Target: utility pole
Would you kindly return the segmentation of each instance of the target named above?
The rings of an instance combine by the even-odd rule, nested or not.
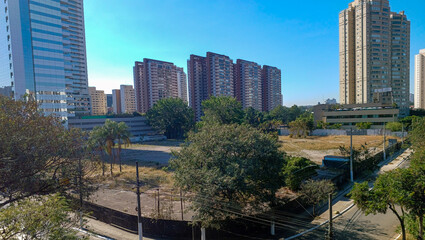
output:
[[[353,128],[351,128],[350,131],[350,174],[351,182],[354,182],[353,169]]]
[[[83,229],[83,195],[82,190],[83,192],[82,185],[82,167],[81,158],[79,158],[78,161],[78,170],[79,188],[79,194],[80,208],[79,212],[80,218],[80,229]]]
[[[404,143],[404,125],[402,122],[402,134],[401,138],[402,142],[402,146]]]
[[[183,203],[182,190],[180,190],[180,198],[181,212],[181,219],[183,222],[184,218],[183,207]]]
[[[385,162],[386,158],[386,137],[385,128],[385,124],[384,122],[383,129],[383,159]]]
[[[201,227],[201,240],[206,240],[206,235],[205,228],[203,227]]]
[[[141,209],[140,192],[139,174],[139,171],[138,162],[136,162],[136,174],[137,192],[137,200],[138,208],[137,206],[138,218],[138,228],[139,240],[143,240],[142,224],[141,213]]]
[[[275,236],[275,223],[274,218],[271,222],[271,235],[274,236]]]
[[[157,201],[158,209],[158,219],[160,216],[160,189],[159,188],[157,189],[158,195],[158,200],[157,198],[158,203]]]
[[[333,229],[332,222],[332,193],[329,193],[329,228],[327,238],[327,240],[333,240],[333,231],[332,227]]]

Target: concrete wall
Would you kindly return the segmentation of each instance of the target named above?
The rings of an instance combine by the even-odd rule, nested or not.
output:
[[[350,135],[350,130],[330,129],[317,129],[312,131],[311,136],[337,136]],[[372,136],[383,135],[383,130],[381,129],[368,129],[360,130],[357,129],[353,130],[353,135],[363,135]],[[388,130],[384,133],[388,136],[405,137],[407,137],[408,133],[406,132],[392,132]],[[289,129],[280,129],[279,131],[279,135],[284,136],[288,136],[291,134],[290,133]]]

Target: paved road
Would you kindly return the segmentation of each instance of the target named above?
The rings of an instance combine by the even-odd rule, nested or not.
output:
[[[399,223],[399,222],[395,215],[390,211],[385,214],[370,215],[366,216],[355,206],[354,206],[340,217],[334,220],[334,225],[335,239],[356,239],[373,240],[371,239],[384,240],[394,239],[399,235],[395,232]],[[408,150],[399,156],[399,157],[389,164],[383,166],[376,174],[380,174],[398,167],[399,168],[405,168],[409,166],[409,161],[404,161],[410,154],[410,150]],[[326,224],[311,232],[294,239],[324,239],[328,229],[328,224]],[[338,204],[342,204],[339,210],[345,209],[351,203],[348,198],[342,197],[338,202]],[[323,222],[328,219],[328,213],[326,212],[321,215],[321,219],[314,222]],[[310,224],[306,224],[306,226],[311,226]],[[286,235],[288,238],[290,235]]]

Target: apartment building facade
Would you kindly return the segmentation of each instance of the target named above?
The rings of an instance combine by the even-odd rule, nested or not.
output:
[[[421,52],[415,56],[415,77],[414,96],[414,108],[419,109],[425,109],[425,49],[419,51]]]
[[[180,98],[187,101],[186,76],[182,68],[175,67],[174,63],[144,58],[143,62],[136,62],[133,68],[134,76],[134,83],[136,94],[136,103],[138,111],[144,113],[151,109],[156,102],[164,98]]]
[[[207,80],[207,71],[206,58],[201,56],[194,55],[190,55],[190,59],[187,61],[188,69],[188,82],[189,102],[189,106],[193,109],[195,116],[195,120],[199,121],[202,115],[202,107],[201,102],[208,99]]]
[[[19,99],[25,95],[31,97],[39,102],[41,110],[48,115],[52,114],[65,120],[70,117],[90,114],[90,100],[88,87],[84,17],[83,0],[64,0],[60,1],[38,0],[25,1],[19,0],[5,0],[0,2],[0,7],[5,13],[0,22],[0,35],[5,36],[0,39],[0,93]]]
[[[257,63],[239,59],[238,58],[234,67],[235,95],[236,99],[242,103],[243,108],[253,107],[255,109],[259,111],[263,110],[262,75],[262,67]]]
[[[121,98],[120,89],[113,89],[112,92],[112,110],[114,114],[120,114],[122,113],[121,106]]]
[[[132,85],[120,85],[120,89],[121,113],[129,113],[131,114],[137,111],[136,107],[136,103],[135,90]]]
[[[177,75],[178,91],[178,97],[182,99],[183,101],[187,103],[188,102],[187,85],[187,76],[183,68],[177,67],[176,70]]]
[[[232,59],[225,55],[207,52],[206,57],[191,55],[188,61],[188,76],[189,106],[192,107],[195,113],[195,120],[200,121],[202,114],[202,102],[212,96],[229,96],[234,97],[241,102],[244,108],[252,107],[260,111],[268,111],[282,104],[281,81],[281,70],[275,67],[265,65],[263,68],[257,63],[239,59],[234,64]]]
[[[400,115],[404,115],[408,114],[409,104],[409,81],[410,51],[410,22],[407,18],[404,12],[396,13],[391,11],[388,0],[356,0],[349,4],[348,8],[339,13],[339,25],[340,65],[340,100],[341,104],[365,104],[374,102],[374,94],[378,93],[391,92],[385,95],[392,99],[385,99],[386,102],[392,102],[396,104],[400,107]]]
[[[107,106],[107,97],[103,90],[97,90],[96,87],[89,87],[89,93],[91,101],[91,115],[105,115],[108,113]]]
[[[278,106],[283,104],[283,97],[281,91],[281,70],[275,67],[264,65],[262,71],[262,100],[263,98],[262,105],[263,111],[270,111]]]

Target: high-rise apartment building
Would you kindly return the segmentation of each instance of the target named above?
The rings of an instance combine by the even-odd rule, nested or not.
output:
[[[414,96],[414,108],[421,109],[425,109],[425,49],[421,50],[419,54],[415,56],[415,77]]]
[[[207,89],[209,96],[229,96],[234,97],[234,87],[233,64],[233,60],[228,57],[229,56],[214,53],[210,52],[207,52],[206,62],[207,70]]]
[[[187,87],[187,78],[186,73],[185,73],[183,68],[177,67],[176,70],[177,75],[178,91],[178,97],[182,99],[183,101],[187,103],[188,102]]]
[[[96,90],[96,87],[89,87],[89,93],[91,101],[91,114],[94,115],[106,115],[108,111],[107,110],[107,97],[103,90]]]
[[[133,113],[137,111],[136,106],[136,101],[135,90],[132,85],[120,85],[120,90],[121,112],[124,113]]]
[[[251,107],[261,111],[268,111],[282,104],[281,83],[281,71],[275,67],[265,66],[262,68],[258,63],[238,59],[235,65],[229,56],[208,52],[206,57],[191,55],[188,61],[188,74],[189,106],[192,107],[195,113],[195,120],[200,121],[202,114],[202,102],[212,96],[229,96],[234,97],[241,102],[244,108]]]
[[[121,98],[120,89],[113,89],[112,92],[112,107],[113,113],[117,114],[121,114],[122,113],[121,106]]]
[[[262,111],[263,108],[262,105],[263,100],[262,95],[262,68],[258,63],[238,59],[234,67],[235,94],[236,99],[242,103],[243,108],[252,107],[257,110]]]
[[[112,113],[113,111],[113,95],[111,94],[106,94],[107,104],[108,113]]]
[[[269,111],[283,104],[283,100],[281,90],[281,70],[275,67],[264,65],[262,71],[262,111]]]
[[[26,95],[36,99],[40,104],[40,108],[47,114],[53,114],[64,119],[78,115],[90,114],[90,102],[88,90],[85,35],[83,0],[63,0],[59,1],[43,0],[1,0],[0,7],[4,13],[0,20],[0,79],[0,93],[19,99]]]
[[[409,100],[410,28],[410,24],[404,12],[396,13],[391,11],[388,0],[356,0],[350,3],[348,9],[344,10],[339,14],[340,42],[340,100],[341,104],[360,104],[373,103],[378,93],[380,99],[386,103],[396,103],[400,108],[400,115],[408,114]]]
[[[136,92],[137,111],[144,113],[151,109],[156,102],[164,98],[177,98],[179,97],[186,101],[187,97],[186,82],[186,75],[182,68],[178,68],[173,63],[144,58],[143,62],[136,62],[133,68],[134,76],[134,84]]]
[[[208,52],[206,57],[191,55],[188,61],[189,87],[189,105],[194,109],[195,115],[195,119],[199,120],[202,115],[201,102],[211,96],[229,96],[234,97],[234,91],[233,60],[227,56],[210,52]]]
[[[189,106],[194,110],[195,118],[198,122],[202,115],[202,108],[201,103],[208,98],[207,83],[207,71],[206,58],[201,56],[194,55],[190,55],[190,59],[187,61],[188,69],[188,80],[189,102]]]

